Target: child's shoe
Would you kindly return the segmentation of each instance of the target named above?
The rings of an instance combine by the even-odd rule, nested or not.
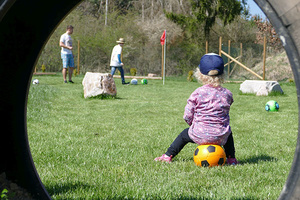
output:
[[[172,155],[170,156],[166,156],[168,155],[164,154],[160,157],[158,157],[153,160],[157,161],[161,161],[169,163],[173,162],[172,161]]]
[[[237,158],[232,158],[228,157],[226,160],[226,164],[231,165],[236,165],[240,163],[235,159]]]

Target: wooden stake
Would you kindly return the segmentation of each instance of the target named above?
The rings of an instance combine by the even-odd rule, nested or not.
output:
[[[123,48],[122,46],[121,56],[120,60],[121,58],[121,62],[123,62]]]
[[[219,56],[221,56],[222,52],[221,54],[222,48],[222,37],[220,37],[219,40]]]
[[[235,58],[237,60],[241,58],[242,58],[242,43],[240,43],[240,55],[239,56]],[[237,65],[236,63],[230,72],[229,76],[231,76],[236,68],[237,66]],[[230,64],[235,61],[231,60],[229,63],[229,64]],[[228,63],[226,64],[223,66],[225,67]]]
[[[234,62],[233,60],[230,60],[230,63],[227,63],[223,66],[225,67]],[[240,56],[239,56],[235,58],[236,60],[240,58]],[[231,69],[231,71],[232,71],[232,70]]]
[[[208,54],[208,41],[206,41],[206,54]]]
[[[108,8],[108,0],[106,0],[105,7],[105,26],[107,26],[107,22]]]
[[[242,43],[240,43],[240,57],[242,57],[242,47],[243,47]]]
[[[265,71],[266,57],[266,36],[264,36],[264,41],[263,56],[263,80],[265,80]]]
[[[227,54],[226,52],[222,51],[221,53],[223,54],[232,60],[236,63],[238,64],[251,73],[261,79],[263,79],[263,77],[262,77],[247,67],[234,58]]]
[[[79,68],[80,64],[80,42],[78,39],[78,61],[77,70],[77,74],[81,73],[80,72],[80,66]]]

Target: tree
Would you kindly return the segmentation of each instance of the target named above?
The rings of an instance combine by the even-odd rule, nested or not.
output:
[[[200,24],[204,23],[204,32],[206,37],[208,37],[209,33],[217,18],[221,19],[224,25],[228,24],[233,21],[235,17],[240,15],[244,7],[242,6],[240,1],[236,0],[190,0],[192,11],[192,15],[177,14],[169,12],[165,12],[167,17],[174,22],[180,24],[184,28],[188,28],[189,30],[193,30],[196,24]]]
[[[257,16],[253,16],[253,19],[256,25],[257,25],[258,31],[256,35],[256,43],[261,44],[265,43],[264,42],[264,37],[265,35],[269,46],[273,47],[275,50],[279,50],[282,48],[282,44],[280,39],[277,34],[274,27],[273,26],[267,19],[265,20],[263,20],[260,16],[256,15]]]

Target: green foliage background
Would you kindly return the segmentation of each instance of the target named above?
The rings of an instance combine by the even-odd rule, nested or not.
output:
[[[198,10],[202,17],[205,10],[199,11],[196,6],[196,1],[180,1],[180,4],[170,0],[160,1],[156,0],[148,1],[109,1],[107,19],[107,24],[105,25],[105,1],[89,0],[84,1],[64,19],[51,36],[47,42],[36,65],[37,71],[40,71],[43,64],[46,66],[46,71],[57,72],[61,71],[61,65],[59,41],[60,35],[64,33],[67,25],[72,24],[74,27],[73,39],[75,60],[77,66],[78,52],[77,53],[78,41],[80,42],[80,72],[83,74],[88,71],[101,72],[109,72],[110,68],[109,63],[111,51],[117,40],[121,37],[125,38],[126,42],[123,52],[123,60],[125,64],[125,73],[129,73],[131,68],[137,68],[137,75],[146,75],[149,73],[161,74],[161,56],[162,48],[160,42],[160,38],[164,30],[167,29],[167,44],[166,71],[167,75],[187,75],[188,71],[192,70],[197,66],[201,56],[205,53],[205,44],[206,38],[209,38],[209,52],[214,52],[218,53],[218,40],[221,35],[225,46],[228,40],[231,40],[232,46],[243,43],[244,62],[251,68],[256,62],[255,58],[262,58],[261,51],[258,51],[254,48],[248,49],[247,44],[254,44],[257,30],[255,25],[248,14],[244,14],[239,9],[247,10],[246,7],[236,5],[240,14],[235,17],[236,13],[229,15],[227,19],[219,7],[210,6],[211,17],[214,21],[209,22],[210,31],[208,36],[204,35],[207,28],[207,20],[199,19],[195,20],[185,21],[185,25],[169,20],[171,14],[175,16],[182,16],[183,19],[193,19],[199,15]],[[211,5],[223,5],[224,1],[214,1],[216,4]],[[248,51],[257,53],[248,56]],[[142,12],[142,2],[145,6]],[[261,49],[261,45],[256,45]],[[212,9],[216,9],[214,13]]]

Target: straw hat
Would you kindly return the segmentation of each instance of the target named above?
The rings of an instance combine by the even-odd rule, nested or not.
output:
[[[124,38],[121,38],[117,41],[115,42],[120,43],[124,44],[125,43],[125,39]]]

